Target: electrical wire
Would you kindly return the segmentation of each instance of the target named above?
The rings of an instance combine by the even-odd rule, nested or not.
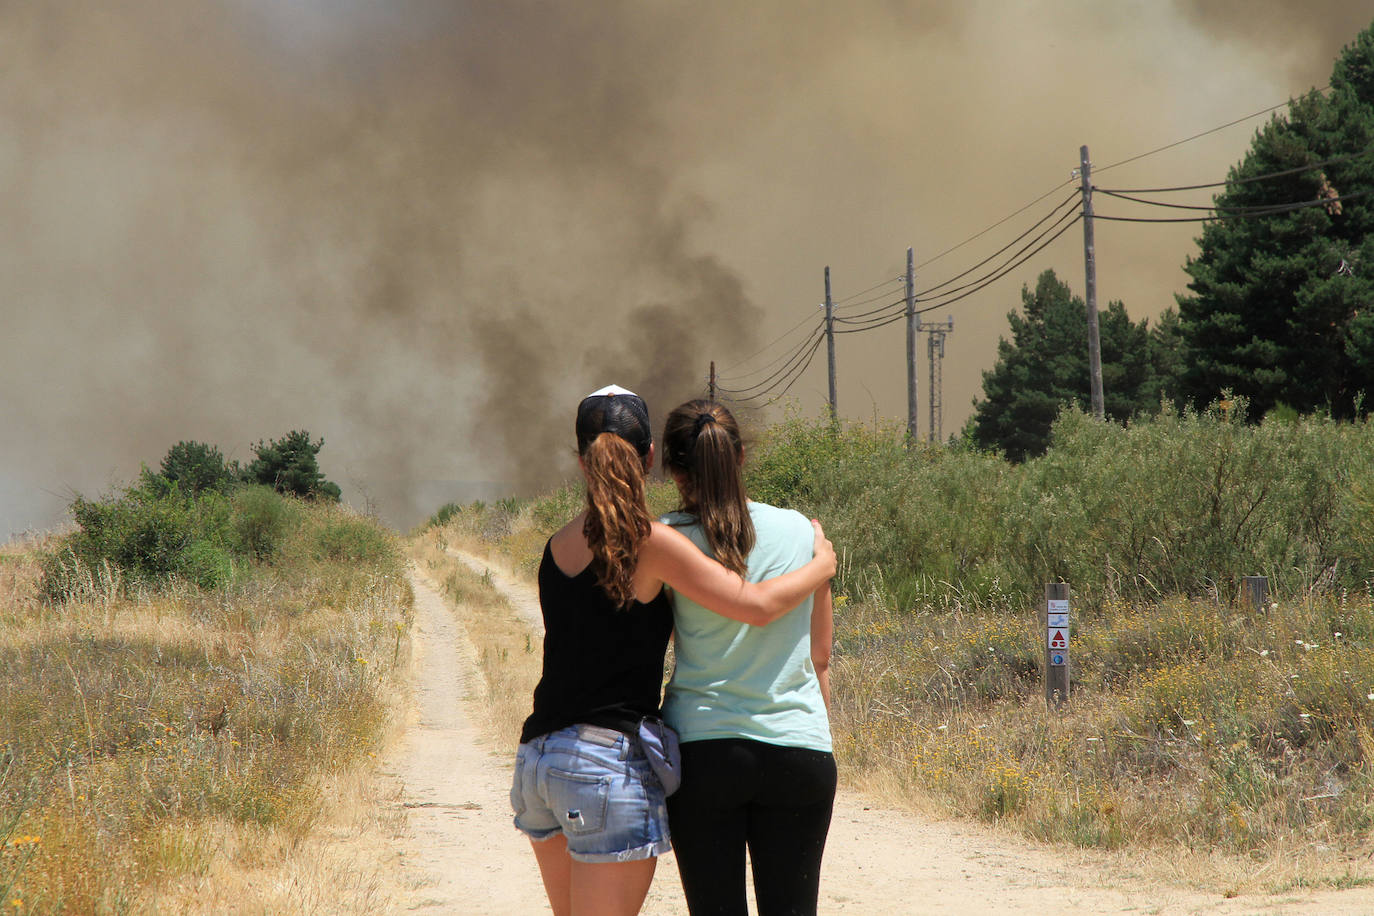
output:
[[[717,385],[717,390],[735,395],[745,395],[751,392],[766,393],[767,389],[778,379],[787,375],[803,357],[808,346],[814,347],[816,342],[824,339],[824,333],[823,329],[819,329],[799,347],[793,350],[785,365],[760,382],[742,388],[734,389]]]
[[[805,373],[814,359],[815,355],[824,339],[823,335],[815,341],[805,359],[778,393],[762,403],[747,405],[756,408],[767,407],[781,399]],[[745,403],[762,398],[767,395],[769,391],[765,391],[744,397],[728,397],[732,392],[726,392],[728,401]]]
[[[833,301],[832,304],[837,307],[854,299],[876,290],[891,283],[903,281],[903,277],[896,277],[896,278],[885,280],[842,299]],[[854,303],[856,305],[861,303]]]
[[[1013,239],[997,251],[962,272],[935,286],[916,292],[915,296],[923,296],[940,289],[966,276],[999,256],[1029,234],[1046,221],[1054,216],[1056,212],[1080,197],[1081,192],[1075,191],[1068,197],[1020,235]]]
[[[936,298],[939,302],[921,309],[917,313],[929,311],[972,294],[1001,278],[1058,238],[1081,218],[1081,213],[1071,209],[1064,209],[1058,219],[1011,256],[1006,262],[979,278],[957,287],[947,290]],[[891,312],[884,309],[874,310],[874,317],[862,324],[852,319],[843,323],[859,325],[836,333],[854,333],[884,326],[905,314],[905,300],[890,305]],[[932,301],[925,297],[914,297],[914,301],[927,302]],[[966,295],[954,295],[967,290]],[[986,264],[988,259],[980,263]]]
[[[986,280],[975,287],[957,295],[945,298],[916,310],[916,314],[921,314],[948,306],[986,288],[989,285],[1004,277],[1046,248],[1084,218],[1081,212],[1075,214],[1073,219],[1066,223],[1051,236],[1036,247],[1005,266],[997,274],[988,276]]]
[[[916,298],[923,298],[961,278],[1003,254],[1014,245],[1057,214],[1057,219],[1046,229],[1028,243],[1026,247],[1033,245],[1075,211],[1068,205],[1079,196],[1079,192],[1075,192],[1019,236],[990,256],[969,269],[945,282],[915,293]],[[956,287],[945,292],[957,292],[970,284],[964,286]],[[1020,252],[1011,256],[1015,258]]]
[[[836,306],[835,311],[837,313],[847,309],[851,309],[887,298],[892,293],[883,293],[876,296],[870,297],[866,299],[843,306]]]
[[[874,315],[885,311],[894,306],[905,306],[905,298],[887,303],[880,307],[864,313],[842,317],[836,317],[834,320],[839,323],[848,324],[853,324],[862,323],[861,320],[868,316]]]
[[[1223,218],[1253,218],[1280,214],[1318,207],[1326,207],[1339,202],[1360,198],[1374,192],[1368,191],[1359,191],[1347,195],[1329,198],[1321,198],[1295,203],[1246,208],[1211,208],[1189,207],[1185,209],[1199,209],[1214,210],[1216,215],[1181,218],[1159,218],[1123,217],[1095,214],[1093,219],[1101,219],[1110,221],[1172,223],[1195,222],[1208,222]],[[1182,206],[1151,202],[1146,202],[1163,207],[1178,207]]]
[[[1265,109],[1157,148],[1116,162],[1109,165],[1092,169],[1093,173],[1097,174],[1156,154],[1217,132],[1271,112],[1289,105],[1293,100],[1291,99],[1285,102],[1271,106]],[[1329,84],[1316,92],[1323,92],[1330,88]]]
[[[1197,190],[1246,184],[1305,172],[1351,161],[1370,154],[1369,150],[1319,161],[1306,165],[1248,177],[1197,185],[1161,188],[1103,189],[1094,186],[1094,190],[1103,193],[1167,193]]]
[[[1057,185],[1035,199],[984,229],[961,242],[914,266],[918,269],[929,265],[1000,226],[1053,194],[1061,188],[1072,183],[1075,179],[1071,178]]]
[[[1290,204],[1229,207],[1179,204],[1153,200],[1109,191],[1101,191],[1105,195],[1131,202],[1171,209],[1176,209],[1215,212],[1219,214],[1234,215],[1264,214],[1273,212],[1276,207],[1286,207]],[[1336,198],[1322,198],[1320,202],[1331,202]],[[1301,202],[1306,204],[1311,202]]]
[[[781,335],[754,353],[725,368],[722,372],[727,372],[746,363],[770,349],[784,339],[792,335],[796,330],[814,319],[814,315],[808,315],[791,327]],[[775,359],[764,366],[733,376],[724,376],[718,375],[716,379],[736,380],[750,377],[774,365],[779,359]]]

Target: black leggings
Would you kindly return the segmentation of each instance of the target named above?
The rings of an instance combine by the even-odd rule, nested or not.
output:
[[[691,916],[747,916],[744,861],[746,842],[752,867],[759,916],[814,916],[817,909],[821,861],[837,784],[836,766],[832,754],[810,749],[783,747],[745,739],[719,739],[683,743],[683,783],[668,802],[672,842]]]

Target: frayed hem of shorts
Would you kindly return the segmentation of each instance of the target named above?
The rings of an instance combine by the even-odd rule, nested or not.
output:
[[[593,864],[624,862],[642,860],[656,857],[671,851],[672,845],[670,839],[664,839],[655,843],[648,844],[617,853],[599,853],[591,854],[577,852],[569,849],[569,857],[576,861]]]

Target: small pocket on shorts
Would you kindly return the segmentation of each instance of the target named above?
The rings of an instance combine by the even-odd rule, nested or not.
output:
[[[566,833],[573,835],[595,834],[605,829],[611,779],[603,775],[571,772],[550,767],[547,772],[547,802]]]

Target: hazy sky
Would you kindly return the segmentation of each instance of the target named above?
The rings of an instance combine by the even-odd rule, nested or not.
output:
[[[1366,3],[1047,0],[1043,2],[670,3],[389,0],[0,1],[0,430],[0,536],[56,523],[72,493],[109,492],[182,439],[208,441],[245,460],[253,442],[302,428],[325,440],[321,464],[355,505],[370,503],[396,524],[410,525],[445,500],[541,486],[570,472],[572,414],[579,395],[612,381],[644,392],[658,414],[703,390],[709,359],[735,376],[769,362],[783,347],[726,370],[811,315],[818,319],[826,264],[839,300],[877,284],[895,300],[908,245],[921,264],[1068,180],[1084,143],[1100,168],[1325,86],[1335,54],[1370,22]],[[962,425],[1022,287],[1048,266],[1082,293],[1082,232],[1076,227],[1013,275],[957,304],[944,367],[945,434]],[[1196,227],[1098,223],[1099,299],[1122,299],[1133,317],[1156,315],[1182,286]],[[904,328],[901,324],[841,339],[837,358],[841,412],[853,418],[905,417]],[[1104,186],[1180,185],[1220,180],[1245,151],[1261,118],[1114,169]],[[920,268],[917,288],[937,284],[993,252],[1071,192],[1067,185],[998,230]],[[827,390],[822,357],[792,389],[795,410],[817,414]]]

